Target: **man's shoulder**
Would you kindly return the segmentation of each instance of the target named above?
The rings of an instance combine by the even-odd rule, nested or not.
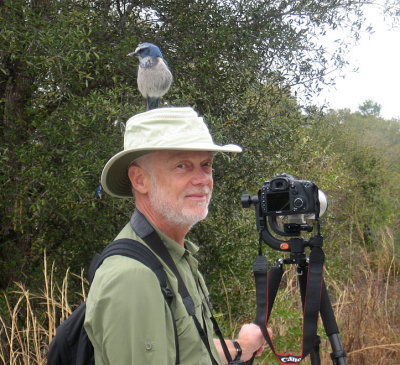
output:
[[[148,266],[135,259],[126,256],[120,255],[114,255],[105,259],[101,266],[100,266],[96,272],[96,275],[103,277],[110,278],[121,275],[135,275],[141,272],[152,271]]]
[[[135,232],[131,227],[130,223],[127,223],[115,238],[115,240],[127,238],[131,239],[136,240],[143,243],[143,241]]]
[[[130,292],[140,292],[152,290],[158,293],[160,285],[156,275],[149,267],[137,260],[125,256],[115,255],[105,259],[101,266],[97,270],[89,291],[88,302],[97,301],[104,297],[111,297],[116,298],[125,296]]]
[[[163,298],[159,282],[155,273],[148,267],[137,260],[125,256],[117,255],[107,257],[96,272],[88,294],[86,305],[85,328],[90,328],[101,318],[106,321],[111,321],[114,316],[143,310],[149,302],[160,303],[160,308],[163,308]],[[93,335],[94,330],[89,329],[89,331]]]
[[[131,282],[136,281],[143,283],[147,280],[153,281],[157,280],[153,271],[149,267],[135,259],[117,254],[106,258],[96,272],[90,288],[100,286],[102,287],[125,281]],[[115,238],[114,241],[122,239],[129,239],[137,241],[146,246],[147,246],[131,227],[128,222]]]

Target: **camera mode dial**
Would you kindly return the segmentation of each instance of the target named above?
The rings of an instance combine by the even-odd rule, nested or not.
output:
[[[302,208],[304,204],[304,202],[302,198],[301,197],[297,197],[293,202],[294,207],[298,209]]]

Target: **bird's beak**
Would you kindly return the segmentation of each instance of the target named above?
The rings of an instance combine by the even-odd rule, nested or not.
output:
[[[138,54],[136,52],[132,52],[127,55],[128,56],[136,56],[137,58]]]

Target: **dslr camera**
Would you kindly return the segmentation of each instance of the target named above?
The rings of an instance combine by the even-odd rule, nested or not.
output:
[[[259,192],[259,199],[263,213],[266,215],[293,215],[310,213],[314,213],[319,210],[318,193],[318,189],[316,185],[310,181],[302,180],[295,180],[292,175],[284,174],[278,174],[271,180],[265,182]]]
[[[278,250],[286,250],[290,249],[287,243],[274,236],[272,232],[280,236],[299,236],[302,231],[307,232],[312,232],[314,226],[308,224],[306,220],[316,220],[319,232],[319,219],[325,212],[327,208],[327,197],[313,182],[306,180],[296,180],[292,175],[286,174],[277,174],[274,178],[264,183],[256,196],[251,196],[248,194],[242,194],[242,206],[249,209],[252,204],[255,208],[257,229],[260,234],[262,239],[271,247]]]
[[[242,197],[242,203],[243,207],[248,208],[252,204],[259,203],[263,215],[268,216],[299,215],[304,215],[308,218],[314,219],[324,213],[326,209],[326,196],[313,182],[306,180],[295,180],[292,175],[286,174],[277,174],[274,178],[264,183],[257,196],[252,197],[246,193]]]

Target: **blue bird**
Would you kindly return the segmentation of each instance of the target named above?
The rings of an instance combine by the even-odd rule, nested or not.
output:
[[[99,181],[99,184],[96,190],[95,195],[94,197],[97,198],[102,199],[102,195],[101,190],[102,190],[101,181]]]
[[[137,80],[138,87],[140,92],[146,100],[147,110],[158,108],[159,99],[166,94],[169,89],[173,79],[172,74],[165,59],[164,59],[160,50],[155,44],[145,42],[138,45],[135,51],[128,54],[128,56],[137,56],[140,62],[138,67]]]

